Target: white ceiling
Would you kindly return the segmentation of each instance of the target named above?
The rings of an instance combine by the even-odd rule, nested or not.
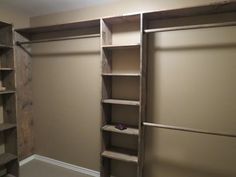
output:
[[[48,14],[58,12],[72,10],[91,6],[101,4],[117,1],[118,0],[0,0],[0,5],[6,6],[12,8],[22,11],[31,16],[36,16]]]

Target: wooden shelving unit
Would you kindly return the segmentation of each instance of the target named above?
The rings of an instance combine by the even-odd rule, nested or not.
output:
[[[16,102],[15,79],[15,66],[13,44],[13,36],[12,25],[0,21],[0,76],[1,80],[0,85],[0,92],[2,112],[0,114],[2,114],[0,122],[0,132],[1,136],[0,153],[0,172],[1,176],[14,177],[18,177],[19,175],[18,153],[17,150],[17,133],[16,106]]]
[[[38,27],[28,28],[17,29],[16,32],[32,42],[32,44],[35,40],[37,43],[42,41],[39,40],[50,39],[56,39],[64,37],[74,36],[81,35],[90,35],[99,34],[99,19],[95,19],[95,20],[82,21],[78,22],[64,24],[60,24],[47,26]],[[54,35],[51,35],[53,31]],[[65,33],[68,32],[70,33]]]
[[[101,177],[109,177],[113,175],[113,167],[111,161],[116,160],[123,162],[129,162],[137,164],[136,171],[137,177],[142,177],[143,160],[143,136],[142,121],[145,117],[145,105],[144,101],[145,95],[145,77],[146,67],[143,56],[142,25],[142,15],[132,15],[126,16],[101,19],[101,41],[102,71],[102,108],[103,112],[102,119],[102,139],[101,162]],[[136,107],[139,116],[136,117],[138,124],[134,126],[126,125],[128,129],[122,130],[116,129],[116,123],[113,122],[112,111],[114,106],[117,105],[124,107],[132,106]],[[114,54],[117,50],[121,51],[118,57],[123,59],[122,51],[130,52],[132,51],[138,53],[137,63],[138,62],[139,68],[137,72],[112,71],[115,58],[113,58]],[[115,79],[116,77],[125,78],[132,78],[138,80],[139,91],[137,96],[133,98],[118,97],[113,93]],[[118,147],[114,148],[113,141],[113,134],[118,134],[121,136],[130,136],[137,142],[137,146],[135,149],[131,150],[123,144]],[[128,35],[117,37],[119,35],[123,35],[126,31],[122,31],[122,34],[119,34],[119,27],[123,26],[127,27],[132,24],[133,31],[127,31]],[[118,123],[123,123],[124,119],[122,120]],[[127,58],[127,62],[129,62],[129,58]]]

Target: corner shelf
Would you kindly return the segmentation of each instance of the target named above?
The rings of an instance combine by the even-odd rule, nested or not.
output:
[[[115,127],[115,125],[106,125],[102,127],[103,132],[104,131],[118,133],[122,134],[133,135],[138,136],[139,134],[139,129],[135,128],[126,127],[128,128],[124,130],[120,130]]]
[[[109,104],[114,104],[123,105],[138,106],[140,105],[140,102],[138,101],[128,100],[114,99],[104,99],[103,98],[102,103]]]

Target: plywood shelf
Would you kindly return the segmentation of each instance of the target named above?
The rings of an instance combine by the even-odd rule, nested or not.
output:
[[[0,44],[0,49],[12,49],[13,47],[13,46],[5,44]]]
[[[117,160],[123,161],[127,162],[138,163],[138,157],[134,155],[129,154],[121,152],[117,152],[112,150],[107,150],[103,151],[101,155],[104,157]]]
[[[102,127],[102,130],[105,131],[117,133],[130,135],[134,135],[138,136],[139,134],[139,130],[137,128],[133,128],[129,127],[128,128],[124,130],[120,130],[115,127],[115,125],[106,125]]]
[[[100,21],[100,19],[97,19],[93,20],[83,21],[71,23],[61,24],[46,26],[35,27],[18,29],[14,30],[23,36],[29,39],[30,39],[35,35],[42,33],[59,32],[74,30],[86,29],[91,28],[96,28],[99,33]]]
[[[192,7],[182,8],[170,10],[157,11],[153,12],[144,13],[144,16],[146,20],[160,20],[164,19],[177,18],[193,16],[210,15],[215,14],[226,13],[235,12],[236,2],[232,1],[226,1],[224,2],[214,3],[207,5],[203,5]]]
[[[116,45],[103,45],[102,47],[103,49],[114,50],[129,49],[133,49],[138,48],[136,49],[140,48],[140,44],[118,44]]]
[[[14,128],[16,128],[16,124],[5,123],[1,123],[3,124],[0,124],[0,131],[3,131],[8,130]]]
[[[6,165],[7,164],[12,161],[17,159],[17,156],[9,153],[4,153],[0,155],[0,166]]]
[[[11,68],[0,68],[0,71],[13,71],[15,69]]]
[[[103,18],[103,19],[107,24],[112,25],[116,24],[129,23],[136,23],[140,21],[140,15],[138,12],[137,14],[127,15],[118,16],[108,17]]]
[[[3,94],[1,95],[6,94],[12,94],[16,92],[12,90],[7,90],[5,91],[0,91],[0,95]]]
[[[139,77],[142,75],[139,73],[102,73],[102,76],[106,76],[117,77]]]
[[[140,104],[140,102],[138,101],[127,100],[115,99],[104,99],[103,98],[102,103],[109,104],[113,104],[124,105],[139,106]]]
[[[16,177],[14,175],[8,174],[5,176],[3,177]]]

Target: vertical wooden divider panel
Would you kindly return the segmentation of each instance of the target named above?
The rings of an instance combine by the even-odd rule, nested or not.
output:
[[[34,142],[33,121],[33,117],[32,84],[32,59],[30,55],[28,54],[18,46],[17,45],[15,49],[16,61],[16,75],[17,95],[17,99],[18,121],[18,141],[19,155],[19,159],[23,159],[33,154],[34,152]],[[16,41],[28,41],[24,37],[19,34],[16,33],[15,36]],[[26,46],[27,50],[29,50],[30,49]]]

